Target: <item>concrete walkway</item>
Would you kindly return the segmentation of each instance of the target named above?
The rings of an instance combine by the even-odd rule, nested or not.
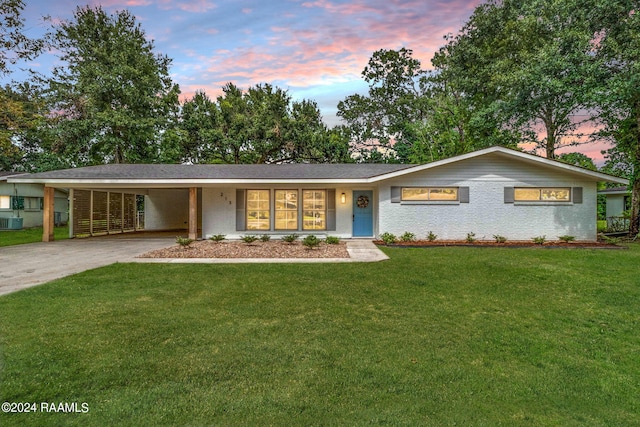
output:
[[[155,259],[135,257],[149,251],[175,245],[175,238],[157,238],[123,237],[113,238],[107,236],[84,239],[73,239],[44,243],[34,243],[0,248],[0,295],[6,294],[44,283],[73,274],[119,262],[162,263],[310,263],[343,262],[374,262],[389,259],[370,240],[346,240],[349,258],[313,259]]]

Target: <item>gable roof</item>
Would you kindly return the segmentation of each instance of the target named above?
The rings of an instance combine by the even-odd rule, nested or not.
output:
[[[8,178],[8,182],[43,183],[55,186],[92,185],[133,185],[137,186],[150,185],[166,185],[183,186],[203,184],[219,184],[250,183],[263,184],[286,183],[374,183],[408,174],[427,170],[491,154],[504,156],[531,164],[558,169],[594,181],[603,181],[628,184],[628,180],[499,146],[489,148],[422,165],[392,164],[312,164],[242,165],[218,164],[181,165],[175,164],[111,164],[21,175]]]

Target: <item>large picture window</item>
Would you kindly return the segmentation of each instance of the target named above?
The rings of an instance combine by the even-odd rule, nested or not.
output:
[[[303,190],[303,230],[326,230],[327,226],[326,220],[327,206],[327,192],[324,190]]]
[[[270,230],[270,190],[247,190],[246,225],[247,230]]]
[[[536,201],[551,202],[571,202],[571,188],[514,188],[514,200],[528,202]]]
[[[298,230],[298,190],[275,190],[275,230]]]
[[[404,201],[458,201],[458,188],[442,187],[402,187],[401,200]]]

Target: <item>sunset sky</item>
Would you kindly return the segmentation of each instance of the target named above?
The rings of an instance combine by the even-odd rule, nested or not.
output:
[[[244,89],[259,83],[269,83],[288,90],[294,99],[313,99],[318,103],[328,126],[340,123],[336,116],[337,103],[352,93],[365,93],[367,88],[360,74],[373,52],[379,49],[411,48],[425,69],[429,68],[432,55],[444,43],[443,35],[458,32],[481,0],[278,0],[242,1],[220,0],[173,1],[165,0],[92,0],[88,4],[94,6],[101,5],[108,12],[127,9],[136,17],[150,39],[154,40],[156,52],[165,54],[174,60],[171,70],[173,80],[180,85],[183,98],[192,96],[196,90],[203,90],[212,98],[220,94],[222,84],[232,82]],[[76,8],[87,3],[68,0],[25,0],[26,35],[37,36],[44,32],[48,24],[43,22],[42,16],[49,15],[54,22],[71,19]],[[49,53],[26,65],[46,74],[56,60],[55,53]],[[593,158],[600,157],[599,150],[603,147],[583,146],[569,150],[584,152]],[[16,70],[10,77],[20,79],[21,73]]]

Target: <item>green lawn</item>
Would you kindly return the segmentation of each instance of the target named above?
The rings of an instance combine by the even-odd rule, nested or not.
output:
[[[0,402],[86,402],[90,411],[85,414],[0,414],[0,425],[131,425],[382,425],[581,426],[640,425],[640,243],[627,250],[579,250],[476,248],[385,249],[392,260],[373,264],[211,265],[115,264],[0,298]]]
[[[30,228],[13,231],[0,231],[0,247],[7,246],[11,246],[21,244],[38,242],[42,241],[43,227],[36,227],[34,228]],[[54,228],[54,236],[55,240],[68,239],[69,228],[66,226]]]

